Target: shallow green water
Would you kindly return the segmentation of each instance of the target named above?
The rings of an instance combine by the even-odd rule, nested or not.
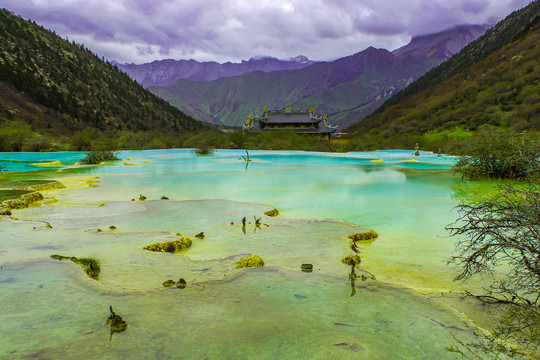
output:
[[[0,358],[124,358],[127,351],[131,358],[222,358],[411,359],[456,358],[445,349],[456,340],[476,341],[460,316],[412,289],[436,292],[463,289],[463,285],[452,283],[453,271],[445,265],[456,240],[447,237],[444,227],[456,218],[453,209],[465,193],[462,182],[448,172],[454,159],[425,153],[415,159],[409,151],[333,154],[293,152],[249,152],[252,160],[247,166],[240,151],[219,151],[211,156],[195,156],[188,150],[123,151],[122,161],[91,167],[71,166],[83,155],[79,153],[27,154],[0,154],[0,163],[11,172],[4,176],[15,179],[59,179],[77,176],[99,177],[96,188],[55,190],[56,203],[13,212],[17,220],[0,219],[0,303],[4,305],[0,317]],[[348,282],[349,267],[339,261],[342,257],[353,254],[346,234],[364,231],[364,226],[378,231],[379,239],[359,246],[363,270],[374,274],[378,280]],[[153,253],[141,248],[152,242],[174,240],[177,232],[195,239],[192,247],[179,254]],[[51,254],[82,257],[90,255],[101,260],[100,282],[87,278],[75,263],[50,259]],[[110,304],[129,324],[127,331],[110,338],[105,322]],[[260,255],[267,265],[263,268],[235,269],[235,260],[253,253]],[[188,281],[186,289],[164,289],[161,282],[182,277]],[[45,169],[33,164],[58,160],[66,166]],[[313,263],[315,272],[303,273],[299,268],[302,263]],[[262,215],[273,206],[281,212],[275,219]],[[254,227],[254,216],[263,220],[260,228]],[[192,237],[203,230],[206,238],[200,240]],[[148,201],[134,201],[143,193]],[[242,216],[250,223],[242,230]]]

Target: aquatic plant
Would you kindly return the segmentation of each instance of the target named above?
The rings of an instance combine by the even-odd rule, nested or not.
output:
[[[375,240],[378,236],[378,235],[375,231],[370,229],[369,231],[365,232],[352,234],[348,235],[349,240],[350,239],[354,241],[352,242],[360,241]]]
[[[180,239],[172,241],[156,243],[145,246],[144,249],[157,252],[165,252],[174,253],[190,247],[191,247],[192,243],[191,239],[187,237],[181,237]]]
[[[111,305],[109,309],[110,310],[110,314],[108,318],[107,317],[107,322],[110,326],[111,334],[111,338],[113,333],[117,333],[122,332],[127,329],[127,324],[122,318],[119,314],[118,316],[113,310]]]
[[[265,265],[265,264],[262,258],[255,254],[253,254],[253,255],[236,260],[236,269],[240,268],[253,267],[261,267]]]
[[[360,265],[361,261],[361,259],[359,255],[352,255],[341,259],[341,262],[345,263],[345,264],[358,267]]]
[[[195,149],[194,152],[198,155],[208,155],[213,154],[214,150],[206,146],[200,146],[200,147]]]
[[[78,163],[89,165],[95,164],[99,164],[104,161],[119,160],[118,153],[117,151],[107,150],[93,150],[85,153],[85,157]]]

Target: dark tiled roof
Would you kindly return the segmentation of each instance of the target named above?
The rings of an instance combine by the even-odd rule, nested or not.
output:
[[[292,113],[268,113],[268,119],[266,122],[263,118],[262,122],[263,121],[270,124],[275,123],[315,123],[321,121],[318,119],[311,119],[309,113],[296,113],[290,112]]]

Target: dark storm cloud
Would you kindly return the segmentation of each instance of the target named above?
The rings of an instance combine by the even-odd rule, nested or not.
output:
[[[82,43],[97,53],[111,59],[139,63],[164,58],[194,58],[198,60],[236,61],[258,55],[265,55],[286,58],[302,54],[317,60],[333,59],[360,51],[371,45],[391,50],[407,43],[411,36],[436,32],[460,24],[483,24],[491,18],[500,19],[512,11],[527,4],[529,0],[377,0],[174,0],[2,0],[2,6],[54,30],[61,35]]]

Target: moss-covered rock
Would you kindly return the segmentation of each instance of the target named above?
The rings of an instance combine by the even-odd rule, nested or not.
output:
[[[181,278],[180,278],[178,282],[176,284],[177,288],[184,289],[186,287],[187,283],[185,279]]]
[[[279,215],[279,211],[277,209],[273,208],[274,209],[266,211],[265,210],[264,215],[271,217],[275,217]]]
[[[361,262],[361,259],[359,255],[352,255],[341,259],[341,262],[345,263],[345,264],[358,267]]]
[[[190,247],[191,247],[192,243],[191,239],[187,237],[181,237],[180,239],[172,241],[166,242],[156,243],[145,246],[144,249],[152,251],[161,252],[165,252],[174,253]]]
[[[354,241],[370,241],[375,240],[378,236],[378,234],[373,230],[369,230],[369,231],[361,233],[351,234],[347,237]]]
[[[257,267],[261,267],[265,265],[265,264],[262,258],[255,254],[251,256],[242,258],[238,260],[236,260],[236,268]]]
[[[122,317],[114,313],[114,312],[111,305],[110,308],[110,314],[108,318],[107,319],[107,324],[111,325],[110,326],[111,334],[112,337],[112,333],[117,333],[122,332],[127,329],[127,324],[122,318]]]
[[[313,270],[313,265],[311,264],[302,264],[301,266],[301,270],[304,272],[312,272]]]
[[[84,272],[91,278],[95,280],[99,280],[100,268],[100,261],[92,257],[81,257],[83,258],[69,257],[55,254],[50,257],[57,260],[69,260],[81,266]]]
[[[163,286],[167,288],[170,287],[172,287],[176,285],[176,282],[174,280],[170,279],[162,283]]]

